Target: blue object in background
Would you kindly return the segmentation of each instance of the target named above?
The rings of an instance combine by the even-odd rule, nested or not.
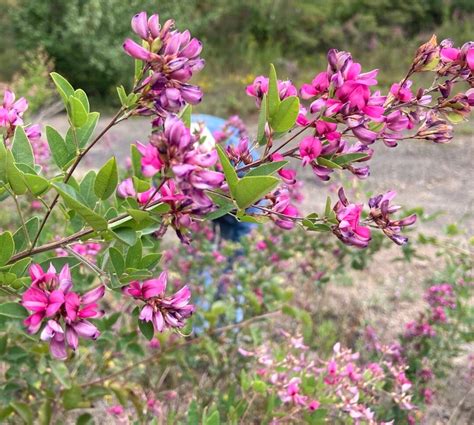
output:
[[[213,221],[219,225],[221,237],[224,239],[234,241],[238,241],[243,237],[251,232],[252,229],[256,227],[257,224],[240,222],[234,217],[228,214]],[[218,130],[221,130],[226,122],[226,120],[222,118],[205,114],[194,114],[192,117],[192,122],[199,123],[204,123],[210,132],[213,133]],[[240,139],[234,133],[228,140],[226,144],[237,145]],[[253,151],[252,156],[254,159],[258,159],[258,154]]]

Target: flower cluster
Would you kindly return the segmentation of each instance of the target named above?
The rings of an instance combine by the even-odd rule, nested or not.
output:
[[[9,144],[15,132],[16,127],[20,126],[24,126],[24,121],[23,117],[28,108],[28,101],[23,97],[16,100],[16,96],[12,91],[7,89],[4,93],[3,102],[0,107],[0,129],[4,127],[4,140],[6,140]],[[43,169],[47,169],[50,152],[47,142],[41,139],[41,134],[40,127],[37,123],[33,125],[25,126],[24,129],[25,133],[31,144],[36,163],[42,166]]]
[[[32,282],[30,288],[25,291],[22,296],[22,305],[32,313],[24,322],[31,334],[38,332],[44,321],[45,325],[41,333],[41,339],[49,342],[52,356],[59,359],[65,359],[67,355],[67,346],[76,351],[80,337],[87,339],[96,339],[100,334],[97,328],[88,319],[101,317],[103,313],[98,308],[97,301],[103,297],[106,288],[102,285],[81,295],[72,290],[73,283],[68,265],[64,266],[58,275],[52,264],[46,272],[37,264],[33,264],[29,270]]]
[[[204,60],[199,57],[202,49],[202,43],[190,35],[189,31],[180,32],[174,29],[174,21],[168,20],[161,27],[158,14],[153,14],[148,18],[146,11],[135,15],[132,19],[132,30],[142,39],[142,46],[130,39],[125,40],[123,47],[127,54],[145,63],[144,73],[145,77],[140,83],[140,96],[138,113],[144,115],[158,115],[154,125],[160,124],[169,113],[178,113],[186,103],[194,105],[201,101],[202,93],[198,87],[188,83],[194,73],[200,71],[204,65]]]
[[[163,332],[166,328],[177,329],[184,327],[186,319],[190,317],[194,311],[194,306],[190,304],[191,294],[189,287],[185,286],[170,297],[165,296],[167,281],[167,272],[162,272],[158,278],[147,280],[143,282],[134,281],[122,289],[126,295],[128,295],[145,303],[139,314],[139,320],[152,323],[156,332]]]
[[[312,356],[300,336],[293,337],[281,330],[281,336],[289,349],[282,353],[275,354],[269,345],[263,345],[252,351],[239,349],[240,355],[256,358],[257,364],[256,375],[267,382],[280,399],[284,406],[288,405],[292,415],[292,419],[319,409],[328,410],[331,418],[350,419],[351,423],[390,424],[394,422],[381,422],[377,421],[373,407],[387,397],[401,409],[408,412],[414,409],[411,392],[412,386],[404,374],[405,366],[397,365],[387,358],[377,363],[365,363],[361,362],[359,353],[355,353],[348,349],[343,349],[339,343],[335,344],[332,357],[326,361]],[[391,390],[389,394],[379,389],[390,381]],[[281,422],[275,417],[272,423],[277,424]],[[315,382],[323,384],[316,387]]]

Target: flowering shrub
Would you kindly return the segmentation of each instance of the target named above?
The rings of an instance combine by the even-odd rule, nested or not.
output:
[[[268,77],[260,76],[246,89],[260,110],[257,134],[251,139],[240,121],[233,117],[213,141],[201,127],[191,132],[191,107],[203,100],[200,88],[190,83],[192,76],[203,68],[202,44],[187,31],[177,31],[172,20],[161,23],[158,16],[140,12],[132,18],[132,29],[140,43],[128,38],[123,44],[124,52],[136,60],[133,88],[128,94],[122,85],[117,91],[122,106],[107,125],[95,135],[100,113],[91,112],[87,95],[58,74],[50,74],[67,110],[69,128],[64,136],[51,126],[46,127],[47,150],[39,126],[24,123],[28,102],[6,89],[0,111],[3,142],[0,146],[0,176],[2,201],[16,212],[19,227],[7,230],[8,222],[0,235],[0,291],[8,300],[0,305],[1,326],[14,331],[15,339],[6,332],[1,344],[11,376],[20,376],[22,369],[38,363],[39,373],[60,381],[63,409],[79,408],[93,399],[83,388],[93,389],[108,378],[91,379],[83,385],[74,379],[69,368],[56,360],[75,362],[82,372],[79,337],[96,341],[93,350],[102,355],[104,364],[114,361],[125,348],[140,356],[145,351],[138,341],[137,327],[155,349],[166,343],[172,349],[191,343],[200,335],[224,332],[221,315],[242,326],[242,318],[291,297],[291,291],[280,289],[278,279],[269,280],[269,294],[264,286],[252,288],[252,309],[240,302],[244,288],[238,281],[230,291],[223,275],[219,284],[220,296],[237,299],[234,312],[221,300],[199,299],[200,286],[182,280],[191,264],[177,264],[183,274],[172,280],[179,290],[167,289],[169,257],[161,261],[160,242],[170,229],[192,253],[194,238],[207,231],[204,223],[229,215],[242,222],[269,224],[275,234],[255,246],[264,252],[270,242],[277,245],[279,232],[300,226],[309,231],[333,234],[348,247],[367,248],[377,237],[371,229],[376,229],[399,245],[408,243],[402,228],[413,224],[417,217],[393,218],[400,207],[391,205],[393,190],[370,198],[367,208],[349,201],[341,187],[335,205],[329,196],[323,212],[302,216],[297,207],[302,183],[297,180],[298,170],[289,166],[289,158],[298,166],[312,168],[316,179],[327,181],[335,171],[348,173],[366,179],[375,144],[380,141],[392,148],[404,140],[425,140],[443,144],[452,138],[452,125],[466,119],[474,103],[473,81],[474,45],[470,42],[457,49],[448,40],[438,44],[435,37],[419,48],[407,74],[384,95],[374,89],[378,70],[362,73],[362,68],[349,53],[330,49],[327,68],[299,90],[289,81],[280,81],[272,65]],[[356,355],[337,346],[333,357],[324,366],[328,372],[306,368],[334,387],[338,407],[356,421],[375,421],[369,405],[378,401],[378,371],[354,363]],[[151,129],[148,143],[137,142],[131,146],[130,169],[121,173],[113,156],[97,171],[90,170],[80,180],[75,173],[82,160],[98,145],[109,129],[136,115],[151,117]],[[27,422],[33,422],[28,404],[10,399],[18,392],[43,400],[41,415],[47,419],[52,413],[50,385],[38,386],[32,375],[9,387],[3,418],[15,412]],[[281,402],[317,411],[322,401],[300,392],[305,385],[303,373],[276,386]],[[401,367],[386,363],[383,374],[395,385],[393,401],[408,410],[411,401]],[[410,77],[419,72],[433,72],[433,86],[412,91]],[[435,293],[432,298],[437,321],[443,322],[445,312]],[[431,335],[430,324],[415,324],[413,336]],[[241,138],[235,146],[223,147],[229,136],[235,133]],[[293,313],[310,328],[312,319],[302,312]],[[211,261],[225,264],[226,258],[216,250]],[[109,409],[111,414],[122,418],[124,410],[116,406]],[[39,341],[48,341],[52,359],[44,357],[45,345]],[[151,411],[160,409],[151,397],[146,404]],[[110,387],[119,399],[125,397],[120,388]],[[216,359],[216,348],[209,343],[208,354]],[[465,91],[451,96],[452,90],[460,85]],[[295,339],[295,348],[304,351],[304,344]],[[16,326],[22,318],[26,332]],[[368,397],[367,403],[358,403],[358,397]],[[277,252],[270,261],[280,263]],[[202,274],[205,287],[210,281]],[[262,390],[264,382],[253,385]],[[188,320],[196,312],[196,322]],[[179,335],[189,338],[179,343]],[[362,391],[355,383],[365,383]],[[305,108],[303,100],[312,100]]]

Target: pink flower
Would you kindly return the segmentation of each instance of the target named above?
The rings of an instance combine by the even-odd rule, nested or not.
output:
[[[261,240],[262,241],[258,241],[256,245],[256,249],[259,251],[263,251],[267,249],[267,245],[265,241]]]
[[[405,103],[411,101],[414,97],[410,89],[412,82],[409,80],[402,85],[395,83],[391,86],[390,92],[393,96],[401,102]]]
[[[150,144],[144,145],[137,141],[136,146],[138,150],[142,155],[141,162],[142,168],[142,172],[145,177],[152,177],[162,169],[164,165],[160,159],[158,151],[154,146]]]
[[[301,95],[303,99],[310,99],[310,98],[321,94],[327,91],[329,85],[329,81],[327,72],[321,72],[312,80],[311,84],[304,84],[301,89]]]
[[[189,318],[194,311],[194,306],[189,303],[191,298],[191,293],[187,285],[183,287],[171,297],[166,297],[165,292],[167,284],[167,272],[162,272],[158,278],[145,281],[141,283],[137,281],[132,282],[127,286],[122,289],[124,293],[134,298],[142,300],[145,304],[140,313],[139,320],[148,322],[152,322],[154,327],[157,332],[162,332],[166,328],[182,328],[185,324],[185,319]]]
[[[300,142],[299,147],[299,152],[302,159],[302,164],[304,166],[311,162],[315,159],[321,154],[322,148],[321,142],[318,138],[311,136],[307,136]]]
[[[288,384],[287,388],[285,393],[280,394],[280,399],[285,403],[292,403],[296,405],[302,406],[306,406],[306,402],[307,398],[306,396],[300,394],[300,390],[299,385],[301,381],[299,378],[292,378]]]
[[[43,318],[49,318],[41,333],[41,339],[50,343],[50,350],[53,357],[64,360],[67,356],[67,347],[77,350],[79,337],[90,339],[96,339],[100,334],[97,328],[86,319],[101,317],[102,312],[98,310],[97,301],[104,296],[105,286],[100,286],[87,292],[81,296],[71,291],[72,283],[69,267],[65,264],[58,276],[52,264],[46,273],[38,264],[33,264],[29,270],[32,281],[31,287],[22,294],[22,305],[33,313],[24,322],[30,333],[36,333],[40,329]]]
[[[308,409],[311,411],[313,411],[317,410],[320,406],[320,402],[316,400],[312,400],[308,405]]]

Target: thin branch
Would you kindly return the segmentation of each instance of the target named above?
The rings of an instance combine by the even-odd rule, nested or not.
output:
[[[78,155],[75,160],[64,179],[64,182],[67,183],[83,158],[97,143],[107,132],[111,128],[117,123],[120,116],[124,111],[123,106],[114,116],[110,122],[106,126],[97,136],[87,147],[87,148]],[[30,248],[30,252],[33,252],[34,248],[36,245],[44,228],[44,227],[50,216],[59,199],[59,194],[56,194],[47,211],[42,221],[39,229],[32,243]]]

